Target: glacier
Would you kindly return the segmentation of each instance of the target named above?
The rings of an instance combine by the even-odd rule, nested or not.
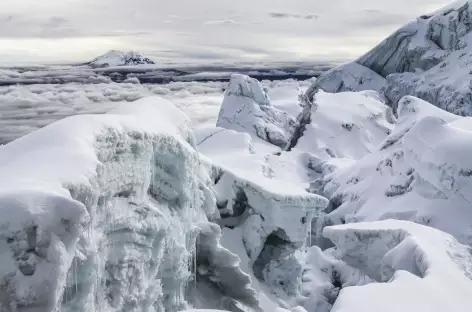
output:
[[[209,222],[216,213],[208,176],[195,149],[195,140],[187,118],[168,101],[155,97],[122,106],[105,115],[85,115],[66,118],[0,147],[0,158],[2,166],[0,205],[2,216],[0,229],[1,245],[0,306],[2,311],[176,311],[198,306],[198,297],[194,289],[206,288],[209,293],[219,293],[218,300],[213,308],[249,306],[257,310],[258,304],[248,276],[238,268],[238,258],[218,243],[221,232],[218,226]],[[216,276],[232,282],[225,288]],[[211,264],[210,272],[203,269]],[[225,295],[235,293],[234,299]]]
[[[322,74],[309,89],[307,95],[311,99],[319,89],[331,92],[374,90],[379,92],[388,100],[388,104],[396,111],[398,102],[406,95],[411,95],[427,101],[447,111],[464,116],[472,116],[472,90],[470,84],[470,65],[472,61],[471,29],[470,25],[472,9],[471,2],[463,0],[455,3],[433,13],[419,17],[398,30],[370,51],[351,63],[345,64]]]

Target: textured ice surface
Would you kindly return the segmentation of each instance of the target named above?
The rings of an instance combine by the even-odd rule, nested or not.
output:
[[[218,208],[222,219],[217,222],[225,228],[223,240],[225,246],[240,256],[242,269],[253,277],[253,284],[258,292],[259,300],[264,311],[274,311],[277,307],[294,308],[300,305],[298,299],[301,288],[301,264],[296,254],[302,251],[306,245],[312,217],[319,214],[327,204],[327,200],[317,195],[309,194],[306,190],[309,179],[306,175],[309,170],[308,165],[303,166],[297,157],[292,159],[288,153],[278,154],[278,148],[248,134],[222,128],[202,129],[197,132],[197,147],[206,156],[213,167]],[[299,172],[291,172],[295,168]]]
[[[472,244],[472,215],[470,211],[470,160],[469,141],[472,137],[470,118],[456,116],[439,109],[428,103],[412,97],[405,97],[400,103],[398,125],[377,150],[350,166],[332,173],[328,171],[321,179],[312,184],[313,191],[324,195],[330,199],[330,206],[327,211],[326,224],[350,223],[361,221],[373,221],[391,218],[408,220],[431,226],[453,235],[463,243]]]
[[[331,311],[419,311],[438,312],[450,310],[459,311],[468,311],[472,303],[470,295],[472,288],[472,249],[468,246],[460,244],[456,239],[447,234],[437,230],[410,222],[394,220],[387,220],[378,222],[349,224],[329,227],[324,230],[324,235],[333,241],[336,246],[335,255],[352,266],[372,277],[376,282],[361,286],[346,287],[342,289]]]
[[[287,113],[274,107],[271,103],[266,91],[257,80],[244,75],[235,74],[231,76],[231,80],[228,87],[225,92],[225,97],[220,110],[217,123],[218,127],[249,133],[263,140],[282,148],[286,146],[296,126],[296,120]]]
[[[353,63],[331,70],[318,78],[310,89],[314,91],[320,88],[330,92],[366,90],[366,86],[358,81],[376,81],[367,87],[383,93],[395,111],[398,102],[404,95],[411,95],[421,98],[450,112],[462,115],[472,115],[472,90],[470,84],[470,72],[472,60],[472,34],[470,25],[472,16],[472,7],[470,1],[459,1],[444,9],[432,14],[421,16],[400,29]],[[309,93],[312,97],[314,92]],[[385,78],[383,83],[381,77]]]
[[[0,226],[2,268],[0,276],[0,307],[5,311],[175,311],[188,308],[199,300],[190,288],[204,285],[210,291],[225,291],[217,308],[230,308],[236,305],[248,305],[257,308],[257,301],[249,285],[249,277],[238,269],[237,258],[219,245],[219,228],[207,221],[217,213],[208,173],[203,168],[195,148],[195,140],[186,117],[170,103],[160,98],[154,97],[123,106],[105,115],[83,115],[64,119],[0,147],[1,175],[0,207],[2,216]],[[210,278],[214,274],[233,283],[234,291],[221,285],[221,281]],[[211,271],[199,274],[201,280],[195,278],[195,271],[206,265],[210,264]],[[237,294],[233,299],[230,292]]]

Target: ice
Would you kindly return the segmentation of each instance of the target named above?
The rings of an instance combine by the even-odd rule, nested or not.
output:
[[[286,146],[296,126],[296,120],[287,113],[276,108],[272,105],[266,92],[258,81],[245,75],[233,74],[229,85],[225,92],[225,97],[218,116],[217,126],[228,129],[242,132],[246,132],[281,148]]]
[[[455,311],[468,311],[472,302],[469,295],[472,290],[472,251],[470,247],[459,243],[452,236],[437,230],[410,222],[394,220],[386,220],[377,222],[349,224],[329,227],[324,230],[324,234],[336,244],[336,256],[371,276],[376,282],[361,286],[346,287],[342,289],[331,311],[445,311],[451,309]]]
[[[291,159],[287,152],[283,157],[278,148],[248,134],[222,128],[211,128],[197,130],[197,147],[207,158],[213,168],[217,203],[221,217],[218,222],[224,229],[223,244],[241,257],[241,268],[253,278],[253,284],[258,293],[258,298],[264,311],[274,311],[277,307],[294,308],[299,306],[297,300],[301,275],[299,261],[296,254],[306,246],[312,218],[320,213],[327,203],[325,198],[307,192],[308,176],[303,177],[309,170],[306,164],[303,171],[298,159]],[[299,168],[299,173],[290,173],[290,168]]]
[[[322,89],[329,92],[352,91],[360,91],[369,88],[379,92],[387,98],[389,103],[395,111],[399,101],[406,95],[412,95],[427,101],[448,111],[459,115],[470,116],[472,112],[470,77],[470,65],[472,54],[470,23],[472,8],[469,1],[458,1],[436,12],[419,17],[398,30],[370,51],[353,62],[331,70],[321,75],[310,89],[308,94],[311,98],[317,89]],[[358,83],[360,81],[368,81],[367,85]]]
[[[312,184],[313,191],[323,195],[330,199],[330,206],[327,210],[326,224],[334,224],[381,220],[391,218],[413,221],[436,228],[453,235],[461,242],[467,244],[472,243],[472,221],[470,213],[470,200],[469,196],[470,178],[468,173],[472,165],[469,161],[469,141],[471,137],[470,118],[456,116],[443,111],[424,101],[410,97],[406,97],[400,102],[398,123],[392,133],[380,146],[378,150],[349,166],[333,172],[327,171],[321,179]]]
[[[153,97],[122,106],[105,115],[85,115],[66,118],[0,147],[0,160],[2,165],[0,205],[2,216],[0,229],[2,257],[0,308],[6,311],[174,311],[190,308],[199,300],[189,289],[201,285],[193,270],[200,267],[200,260],[211,264],[210,268],[225,281],[234,281],[235,290],[226,289],[225,294],[233,304],[257,306],[257,301],[249,285],[250,279],[238,269],[236,257],[219,245],[219,228],[207,221],[217,213],[208,173],[202,165],[188,119],[173,104],[159,97]],[[204,282],[215,290],[214,281]],[[239,294],[233,298],[231,292]]]

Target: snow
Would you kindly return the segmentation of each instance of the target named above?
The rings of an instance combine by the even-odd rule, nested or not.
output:
[[[355,62],[334,70],[303,94],[311,81],[259,81],[244,75],[233,75],[223,96],[224,82],[176,82],[158,85],[141,84],[131,76],[122,84],[115,83],[14,86],[0,88],[2,139],[7,144],[0,146],[0,284],[0,311],[185,311],[288,312],[373,311],[439,312],[471,310],[472,266],[471,162],[472,119],[455,115],[416,97],[404,96],[395,103],[396,117],[386,98],[391,87],[383,75],[399,64],[396,49],[389,60],[375,61],[375,52],[364,60],[373,64],[370,69]],[[399,38],[416,29],[414,21],[385,44],[405,44]],[[422,53],[412,64],[432,64]],[[435,71],[434,66],[410,75]],[[328,79],[332,73],[345,81]],[[452,79],[462,80],[460,69]],[[425,75],[426,82],[436,79]]]
[[[406,97],[400,102],[398,124],[377,150],[352,165],[333,172],[327,171],[324,176],[313,184],[313,191],[321,194],[332,200],[331,211],[326,217],[326,222],[333,224],[380,220],[394,217],[415,222],[437,228],[453,235],[461,242],[467,244],[472,243],[472,220],[469,207],[470,200],[468,195],[469,177],[467,173],[471,165],[468,159],[470,134],[470,119],[453,115],[441,110],[426,102],[412,97]]]
[[[431,228],[406,221],[389,220],[375,222],[348,224],[325,228],[324,235],[331,239],[336,245],[337,257],[360,269],[374,278],[377,282],[361,286],[346,287],[342,289],[331,311],[445,311],[451,309],[455,311],[468,311],[472,302],[469,295],[472,290],[472,249],[468,246],[459,244],[452,236]]]
[[[89,84],[78,83],[56,84],[19,85],[4,87],[0,87],[0,125],[2,129],[0,136],[0,144],[4,144],[62,118],[73,115],[82,114],[101,114],[109,111],[123,102],[132,102],[148,96],[158,95],[171,101],[188,115],[194,127],[206,127],[215,125],[220,107],[223,99],[223,91],[228,82],[173,82],[161,85],[117,83],[108,81],[99,83]],[[297,99],[297,94],[304,91],[309,85],[311,81],[302,81],[287,80],[283,81],[263,81],[262,83],[271,97],[273,105],[283,110],[288,109],[290,115],[296,117],[300,109]]]
[[[245,75],[235,74],[231,76],[229,85],[225,92],[225,97],[218,117],[217,126],[243,132],[247,132],[263,140],[282,148],[286,146],[296,126],[296,120],[287,113],[276,108],[272,105],[266,92],[258,81]]]
[[[155,64],[152,60],[146,57],[141,53],[132,51],[126,52],[119,51],[115,50],[112,50],[98,57],[86,64],[92,67],[97,67],[101,68],[104,67],[127,66],[134,65]]]
[[[398,30],[378,45],[354,62],[333,69],[321,75],[309,90],[308,95],[310,99],[314,96],[316,90],[321,89],[330,92],[355,91],[362,91],[368,88],[379,92],[386,97],[395,111],[398,103],[405,95],[412,95],[427,101],[449,112],[465,116],[472,116],[472,109],[470,81],[470,66],[472,55],[471,44],[470,19],[472,8],[470,1],[458,1],[432,14],[421,16]],[[358,81],[367,81],[367,84],[359,84]]]
[[[209,177],[202,170],[189,120],[171,103],[159,97],[152,97],[121,106],[105,115],[86,115],[70,117],[54,123],[1,147],[0,156],[2,167],[0,205],[2,212],[0,236],[7,238],[1,245],[2,264],[1,283],[7,287],[9,295],[0,299],[2,309],[36,309],[47,311],[105,310],[110,311],[151,309],[185,309],[198,302],[198,298],[185,294],[189,284],[199,285],[187,264],[194,258],[198,269],[200,256],[221,276],[233,281],[237,291],[236,299],[225,300],[222,304],[257,305],[248,277],[239,270],[236,257],[218,244],[219,227],[206,221],[215,213],[214,197],[207,187]],[[229,292],[221,287],[215,287],[212,281],[202,281],[209,290]],[[220,259],[227,259],[224,263],[216,262]]]
[[[330,158],[348,158],[356,160],[371,153],[384,140],[394,127],[395,119],[389,107],[385,104],[377,93],[372,91],[354,92],[348,92],[336,94],[332,94],[319,90],[315,96],[310,113],[310,124],[306,125],[303,135],[299,138],[294,150],[308,152],[322,160],[326,160]]]

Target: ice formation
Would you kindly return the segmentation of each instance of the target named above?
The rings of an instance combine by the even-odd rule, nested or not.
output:
[[[399,104],[399,115],[398,124],[377,150],[352,165],[334,172],[326,170],[323,177],[312,183],[312,191],[325,196],[331,201],[324,222],[329,225],[362,221],[373,221],[391,218],[407,220],[437,228],[453,235],[463,243],[472,244],[472,216],[470,212],[469,186],[471,182],[469,172],[472,167],[469,160],[468,142],[472,137],[469,118],[456,116],[439,109],[428,103],[412,97],[406,97]]]
[[[452,113],[463,115],[472,115],[472,91],[470,83],[470,65],[472,61],[472,34],[470,26],[472,13],[472,7],[470,1],[459,1],[432,14],[422,16],[411,22],[397,31],[377,46],[354,62],[332,70],[321,75],[310,89],[308,95],[312,97],[319,88],[329,92],[350,91],[357,91],[369,89],[381,92],[388,100],[394,111],[400,99],[406,95],[412,95],[423,99]]]
[[[207,220],[214,218],[217,211],[208,173],[203,168],[198,154],[195,149],[195,140],[186,117],[170,103],[160,98],[154,97],[123,106],[105,115],[84,115],[67,118],[0,147],[0,158],[2,166],[0,204],[1,215],[0,228],[1,245],[0,306],[2,311],[177,311],[197,305],[199,301],[192,288],[200,288],[201,282],[206,288],[225,292],[224,300],[213,307],[218,308],[249,305],[257,310],[258,304],[248,276],[239,270],[237,258],[218,244],[220,229]],[[225,290],[220,281],[211,276],[233,283]],[[205,272],[204,267],[210,264],[212,269]]]
[[[443,311],[451,309],[455,311],[468,311],[472,302],[469,294],[472,290],[472,250],[470,246],[462,245],[452,236],[437,230],[410,222],[394,220],[386,220],[374,222],[349,224],[329,227],[324,230],[324,235],[334,242],[336,246],[333,254],[351,266],[365,273],[372,278],[372,282],[361,286],[343,287],[331,311],[335,312],[350,311]]]
[[[272,105],[266,92],[257,80],[244,75],[234,74],[231,78],[229,85],[225,92],[224,100],[218,116],[217,126],[243,132],[247,132],[260,138],[274,145],[285,148],[296,126],[296,120],[286,112],[279,110]]]
[[[152,60],[146,57],[141,53],[132,51],[126,52],[119,51],[115,50],[112,50],[94,59],[86,64],[92,67],[97,68],[107,67],[124,66],[128,66],[148,64],[156,64]]]

